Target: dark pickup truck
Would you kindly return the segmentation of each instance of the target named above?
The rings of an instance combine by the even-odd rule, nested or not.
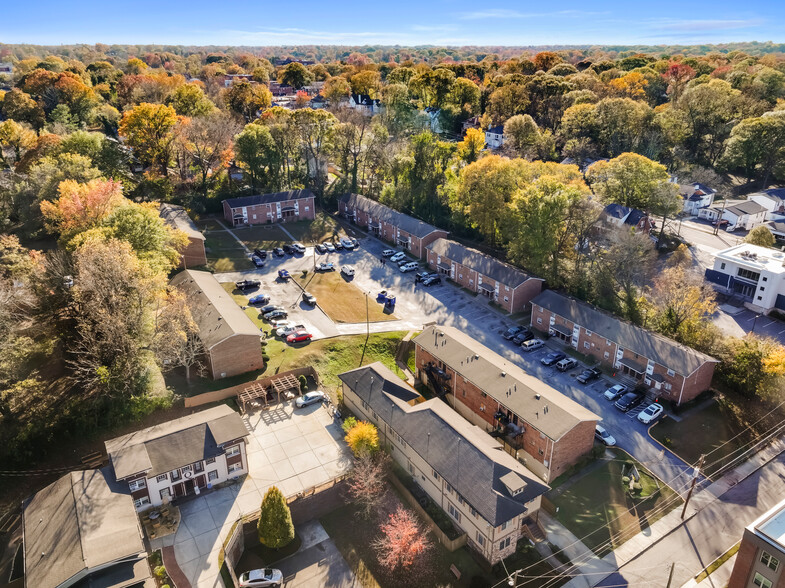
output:
[[[242,280],[235,283],[236,288],[242,291],[246,290],[260,287],[261,282],[257,280]]]

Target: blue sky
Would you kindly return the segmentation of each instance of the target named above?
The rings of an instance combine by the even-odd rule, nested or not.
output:
[[[662,0],[655,2],[628,0],[537,2],[442,0],[368,0],[361,2],[314,0],[280,1],[228,0],[224,1],[140,0],[129,2],[106,0],[12,0],[5,4],[0,22],[0,42],[46,44],[77,43],[145,43],[205,45],[362,44],[503,45],[584,44],[689,44],[755,40],[785,42],[785,0]]]

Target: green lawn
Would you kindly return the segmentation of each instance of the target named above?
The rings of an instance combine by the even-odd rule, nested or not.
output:
[[[661,481],[659,491],[644,499],[633,499],[627,496],[622,484],[622,469],[626,462],[635,462],[641,475],[644,494],[653,490],[658,483],[645,469],[626,454],[620,451],[612,452],[614,459],[589,468],[589,472],[560,493],[551,492],[549,499],[558,510],[555,517],[578,537],[582,537],[585,544],[602,557],[681,504],[679,499],[661,511],[656,510],[677,495]]]
[[[331,272],[298,272],[293,276],[304,289],[315,296],[320,307],[333,321],[343,323],[364,323],[367,319],[371,322],[382,322],[398,319],[393,314],[384,312],[384,306],[376,301],[374,294],[370,294],[366,297],[365,293],[344,278],[339,270]]]
[[[233,230],[234,234],[251,250],[258,248],[266,250],[281,246],[287,243],[292,243],[292,239],[276,224],[271,224],[267,225],[259,225],[248,227],[242,227]]]
[[[302,221],[294,223],[286,224],[286,229],[298,240],[307,245],[317,242],[321,242],[328,239],[332,240],[345,237],[346,233],[338,222],[331,216],[323,212],[316,213],[316,217],[314,221]]]
[[[198,225],[205,236],[205,246],[208,265],[214,272],[223,272],[250,269],[252,265],[246,252],[230,233],[213,221],[199,221]]]

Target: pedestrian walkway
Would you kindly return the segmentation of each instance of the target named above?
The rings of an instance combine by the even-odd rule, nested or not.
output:
[[[174,547],[170,545],[161,548],[163,565],[176,588],[191,588],[191,584],[179,566],[175,556]]]
[[[249,249],[242,240],[237,237],[237,235],[220,220],[216,218],[215,221],[218,224],[238,242],[245,252],[249,255],[251,255],[251,251]]]
[[[719,588],[727,586],[732,573],[733,567],[735,563],[737,555],[735,554],[699,583],[693,579],[682,585],[682,588]]]

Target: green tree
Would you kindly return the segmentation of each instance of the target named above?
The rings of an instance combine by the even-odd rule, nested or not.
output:
[[[724,158],[725,164],[731,167],[742,167],[749,183],[756,175],[760,174],[763,188],[767,187],[772,173],[779,175],[785,174],[785,111],[774,111],[760,117],[744,119],[732,128]]]
[[[774,246],[776,239],[767,226],[763,225],[760,225],[753,228],[744,239],[745,242],[751,244],[769,248]]]
[[[666,192],[669,181],[669,174],[664,166],[645,157],[634,153],[624,153],[608,161],[599,161],[589,167],[586,174],[588,181],[595,193],[599,194],[605,203],[613,203],[649,211],[656,201],[661,192]],[[679,189],[674,185],[675,190]]]
[[[43,110],[31,96],[17,88],[14,88],[6,93],[2,100],[2,112],[5,117],[20,122],[25,122],[31,125],[36,131],[40,131],[43,127],[45,123],[45,114]]]
[[[266,547],[274,549],[279,549],[291,543],[295,537],[295,532],[290,510],[285,497],[276,486],[271,486],[266,492],[262,502],[260,516],[257,527],[260,543]]]
[[[170,104],[178,115],[190,117],[207,115],[215,110],[215,106],[197,84],[191,83],[178,86],[167,99],[167,103]]]
[[[455,74],[449,70],[444,68],[438,68],[434,70],[426,70],[412,78],[409,82],[409,88],[411,93],[421,101],[423,107],[432,107],[441,108],[445,103],[455,81]]]
[[[309,182],[314,191],[319,198],[323,197],[325,188],[327,184],[327,165],[326,154],[330,149],[334,134],[334,129],[338,122],[334,115],[324,110],[302,109],[295,111],[292,116],[292,122],[299,135],[301,143],[304,149]]]
[[[168,177],[168,167],[172,154],[172,145],[175,138],[174,129],[178,121],[177,115],[174,109],[170,106],[159,104],[142,103],[124,114],[121,122],[119,131],[121,135],[126,138],[128,145],[132,147],[137,158],[146,165],[159,166],[164,177]]]
[[[512,146],[518,153],[518,155],[524,157],[532,154],[541,140],[541,134],[537,125],[530,115],[516,115],[507,120],[504,125],[504,135],[509,138]]]
[[[298,62],[291,62],[284,67],[279,74],[278,78],[280,83],[291,86],[298,90],[309,84],[314,80],[313,76],[304,65]]]
[[[331,78],[326,81],[322,90],[322,94],[331,104],[331,106],[338,105],[340,102],[349,97],[352,91],[350,83],[343,77],[339,76]]]
[[[239,82],[234,84],[226,90],[225,99],[227,106],[233,111],[243,117],[247,123],[255,119],[257,112],[269,108],[272,103],[272,95],[267,87],[259,84],[252,85],[248,82]]]
[[[264,177],[271,165],[276,167],[272,162],[275,158],[276,148],[275,143],[269,129],[262,125],[251,123],[246,126],[241,133],[235,137],[235,156],[239,165],[250,178],[252,189],[255,193],[262,186]]]
[[[642,289],[648,282],[652,275],[656,255],[651,241],[647,235],[629,230],[621,230],[614,233],[613,242],[601,258],[599,280],[606,280],[613,288],[613,294],[615,298],[612,302],[615,306],[620,307],[625,316],[635,324],[639,325],[643,324],[645,316],[645,301],[642,296]]]

